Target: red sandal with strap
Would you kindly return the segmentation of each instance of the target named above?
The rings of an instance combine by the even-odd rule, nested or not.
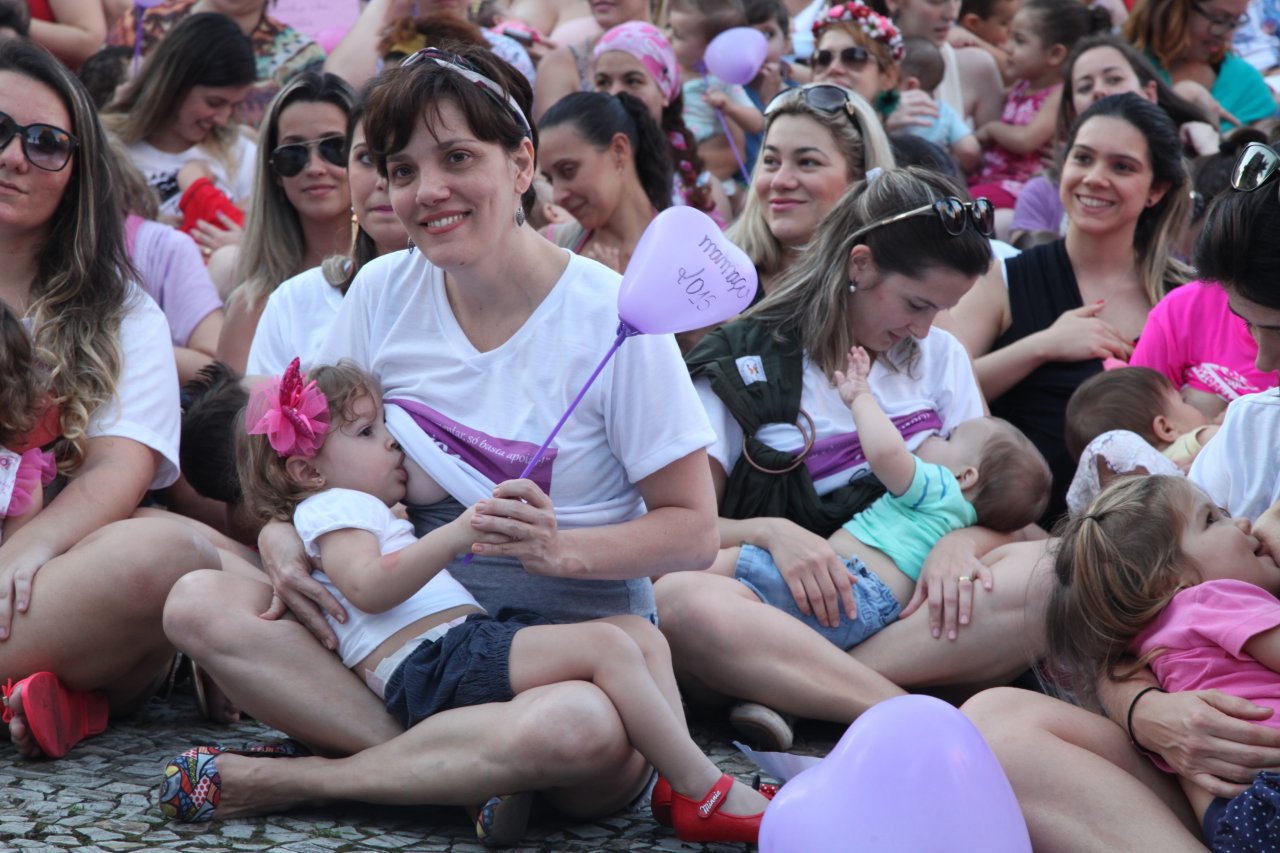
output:
[[[668,828],[672,827],[671,812],[671,806],[673,793],[669,783],[664,777],[658,776],[653,788],[651,796],[651,810],[654,820],[661,825]],[[759,784],[759,775],[757,773],[753,787],[767,799],[772,800],[782,786],[768,783]]]
[[[10,703],[14,692],[20,690],[19,697],[27,727],[42,752],[50,758],[61,758],[77,743],[87,737],[101,733],[107,727],[109,712],[108,699],[103,691],[81,691],[68,689],[52,672],[37,672],[15,683],[10,679],[2,688],[5,707],[2,718],[5,725],[14,718],[15,712]]]
[[[763,812],[750,815],[733,815],[720,812],[735,781],[732,776],[724,774],[699,802],[672,791],[671,818],[677,837],[684,841],[697,842],[736,842],[757,843]]]

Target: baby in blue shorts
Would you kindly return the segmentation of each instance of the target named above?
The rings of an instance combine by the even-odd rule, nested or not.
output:
[[[874,397],[867,380],[871,359],[860,346],[850,350],[846,373],[835,372],[837,388],[844,402],[849,405],[862,448],[872,471],[886,487],[888,492],[847,522],[827,540],[844,561],[855,582],[852,589],[856,610],[832,627],[801,611],[795,595],[768,551],[749,544],[722,550],[711,570],[736,577],[761,600],[800,619],[843,650],[853,647],[895,620],[912,593],[927,553],[948,532],[976,524],[1003,531],[1015,531],[1039,519],[1048,502],[1051,473],[1042,455],[1018,429],[1004,420],[987,416],[963,422],[946,437],[931,436],[913,453]]]

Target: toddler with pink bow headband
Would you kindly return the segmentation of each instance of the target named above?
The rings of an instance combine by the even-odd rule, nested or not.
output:
[[[237,460],[246,507],[262,519],[291,519],[316,570],[314,575],[347,611],[344,623],[329,618],[343,663],[361,676],[406,729],[432,714],[452,708],[505,701],[532,688],[568,681],[590,681],[606,694],[619,713],[631,743],[662,775],[654,797],[654,815],[686,841],[756,841],[767,796],[722,773],[688,735],[668,655],[645,654],[663,643],[652,623],[636,615],[573,624],[552,624],[533,612],[509,608],[488,615],[445,567],[478,542],[511,541],[500,534],[481,534],[473,523],[503,499],[484,500],[420,539],[390,508],[411,494],[415,504],[444,500],[444,491],[416,466],[407,471],[405,455],[386,428],[378,382],[350,362],[315,368],[304,379],[295,358],[286,373],[253,391],[246,409],[246,432],[238,437]],[[206,821],[215,817],[221,782],[215,764],[220,747],[197,747],[168,764],[159,794],[162,811],[183,821]],[[551,508],[530,500],[502,516],[549,514]]]

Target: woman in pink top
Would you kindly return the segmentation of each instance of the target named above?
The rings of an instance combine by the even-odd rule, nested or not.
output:
[[[1152,309],[1130,360],[1129,365],[1150,367],[1164,374],[1182,392],[1183,398],[1212,419],[1221,413],[1230,401],[1277,386],[1276,371],[1260,371],[1255,365],[1258,349],[1246,322],[1230,310],[1227,292],[1218,284],[1197,281],[1173,290]]]

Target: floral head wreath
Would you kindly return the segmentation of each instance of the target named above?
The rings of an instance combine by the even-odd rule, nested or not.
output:
[[[828,8],[819,15],[812,27],[816,42],[827,28],[838,23],[850,23],[856,26],[867,36],[885,46],[894,62],[900,62],[905,54],[903,40],[899,30],[889,19],[859,2],[846,2]]]
[[[327,400],[314,381],[304,384],[301,375],[299,358],[294,358],[283,375],[272,379],[257,387],[252,394],[246,410],[246,428],[249,435],[266,435],[270,444],[280,457],[295,456],[314,457],[322,445],[327,434],[330,418]]]

